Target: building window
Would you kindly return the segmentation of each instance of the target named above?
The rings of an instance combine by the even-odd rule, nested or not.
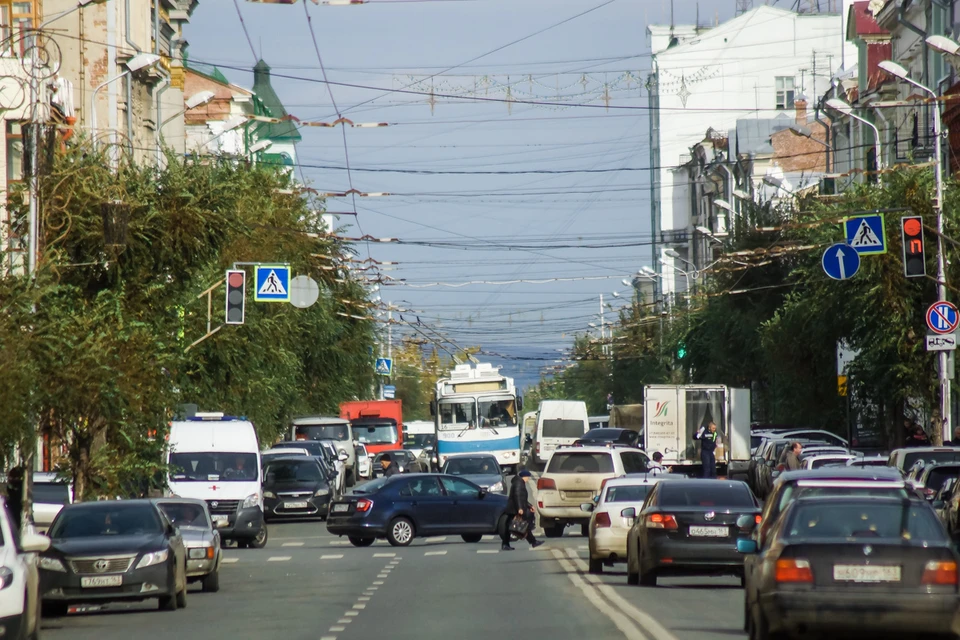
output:
[[[12,121],[7,121],[6,126],[6,160],[8,192],[13,183],[20,182],[23,180],[24,170],[24,151],[23,128],[20,122]]]
[[[795,82],[793,77],[775,77],[776,87],[776,109],[781,110],[791,109],[794,107],[795,89]]]
[[[0,0],[0,41],[9,42],[12,35],[16,40],[16,50],[12,51],[8,49],[3,52],[7,54],[22,55],[31,44],[24,38],[18,38],[19,35],[34,28],[36,13],[36,1]]]

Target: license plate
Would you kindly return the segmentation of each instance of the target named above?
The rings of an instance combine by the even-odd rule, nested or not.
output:
[[[229,523],[229,515],[211,515],[212,520],[215,526],[220,527],[227,526]]]
[[[592,491],[564,491],[564,497],[571,500],[592,499],[594,495]]]
[[[284,502],[284,508],[291,509],[302,509],[307,508],[308,503],[304,501],[296,501],[292,502]]]
[[[101,576],[81,577],[80,581],[81,587],[86,588],[113,587],[122,585],[122,575],[112,575],[110,576]]]
[[[689,526],[689,535],[693,537],[728,537],[730,528],[721,526]]]
[[[340,504],[335,504],[333,507],[333,513],[349,512],[349,504],[342,503]]]
[[[870,583],[885,582],[899,582],[901,579],[901,566],[847,565],[834,565],[833,570],[833,581],[844,582]]]

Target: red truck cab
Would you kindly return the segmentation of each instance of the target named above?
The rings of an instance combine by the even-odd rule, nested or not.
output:
[[[365,445],[368,452],[372,454],[402,448],[403,438],[402,411],[402,400],[379,400],[375,401],[353,401],[340,403],[340,417],[351,421],[354,440]]]

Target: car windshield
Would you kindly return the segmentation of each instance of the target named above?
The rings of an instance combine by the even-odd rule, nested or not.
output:
[[[296,425],[294,430],[295,440],[299,440],[302,437],[311,440],[330,439],[340,441],[346,441],[350,439],[350,430],[346,424],[334,424],[332,425]]]
[[[313,456],[320,456],[324,454],[324,447],[322,443],[315,441],[298,440],[287,443],[276,443],[273,448],[274,450],[279,449],[303,449]]]
[[[596,440],[600,441],[617,440],[620,436],[622,432],[620,429],[610,428],[599,428],[591,430],[586,434],[582,435],[584,439]]]
[[[176,482],[229,482],[252,481],[258,480],[257,455],[251,453],[198,452],[194,453],[170,453],[171,479]]]
[[[479,406],[480,422],[479,426],[484,427],[495,427],[517,426],[516,411],[514,400],[510,399],[502,400],[479,400]]]
[[[661,484],[659,499],[659,505],[669,507],[724,507],[728,508],[749,507],[754,507],[755,503],[748,488],[744,485],[736,484],[727,484],[720,482],[713,483],[708,487],[698,483],[693,486],[678,482],[670,482]]]
[[[800,498],[828,496],[872,496],[906,498],[908,493],[905,487],[892,487],[879,484],[875,487],[859,486],[799,486],[792,482],[782,490],[779,505],[779,511],[783,511],[789,503]]]
[[[441,419],[440,424],[441,429],[461,428],[465,425],[474,425],[476,417],[476,406],[474,401],[470,400],[469,401],[451,402],[441,402],[439,406]]]
[[[576,473],[614,473],[612,455],[608,453],[566,452],[562,453],[553,453],[545,473],[557,474]]]
[[[652,484],[646,484],[644,485],[636,485],[616,486],[608,487],[604,499],[605,502],[643,502],[653,486]]]
[[[960,477],[960,467],[952,466],[936,467],[930,470],[926,478],[925,487],[936,492],[941,488],[948,479]]]
[[[200,505],[194,503],[180,502],[169,502],[165,501],[158,504],[161,510],[173,524],[177,526],[194,527],[209,527],[210,524],[204,508]]]
[[[35,482],[33,485],[33,502],[37,504],[52,504],[65,505],[70,504],[69,487],[68,483],[58,482]]]
[[[323,480],[323,475],[319,466],[316,462],[312,460],[283,460],[272,462],[266,467],[265,473],[268,483],[272,481],[277,483],[290,482],[313,482]]]
[[[797,505],[785,530],[786,537],[823,538],[851,538],[862,539],[885,538],[903,538],[930,541],[942,541],[947,538],[933,512],[925,505],[916,504],[865,502],[852,504],[846,501],[836,504],[806,501]]]
[[[545,419],[542,423],[541,432],[543,438],[566,438],[571,439],[582,438],[585,433],[585,422],[581,420]]]
[[[918,460],[923,460],[926,467],[933,463],[960,462],[960,450],[948,450],[946,451],[908,452],[904,454],[902,469],[907,470],[911,469]]]
[[[162,534],[164,530],[160,517],[152,506],[140,504],[136,505],[124,505],[119,501],[108,505],[98,504],[92,507],[66,508],[58,516],[50,532],[50,537],[57,539],[80,538],[106,536],[121,536],[151,534]]]
[[[374,424],[354,425],[354,432],[357,441],[364,444],[394,444],[397,440],[397,428],[395,424],[391,423],[381,423],[379,424]]]
[[[497,462],[494,458],[486,457],[473,457],[471,458],[456,458],[448,459],[443,468],[442,473],[454,475],[500,475],[500,470]]]
[[[403,446],[406,448],[410,448],[421,449],[430,446],[435,446],[436,442],[436,436],[432,433],[421,433],[413,434],[408,432],[404,434],[404,441]]]
[[[847,458],[843,457],[826,457],[824,458],[817,458],[811,461],[811,468],[816,469],[826,466],[844,466]]]

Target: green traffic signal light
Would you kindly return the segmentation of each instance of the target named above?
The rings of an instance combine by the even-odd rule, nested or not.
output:
[[[677,355],[678,359],[684,359],[687,354],[686,343],[680,342],[677,349]]]

